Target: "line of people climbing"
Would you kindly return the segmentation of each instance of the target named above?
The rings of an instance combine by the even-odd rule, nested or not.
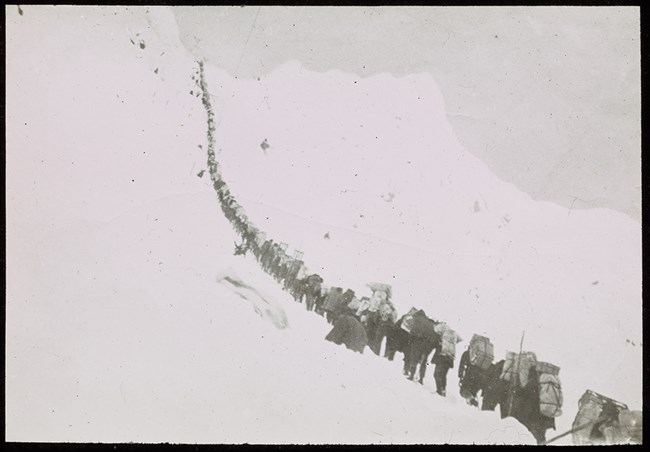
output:
[[[354,290],[337,287],[325,287],[323,278],[317,274],[308,274],[304,261],[288,254],[284,245],[265,238],[264,234],[251,225],[242,208],[237,204],[227,188],[223,185],[218,191],[224,213],[242,238],[242,244],[235,244],[235,255],[244,255],[250,251],[265,272],[271,275],[297,302],[304,303],[306,309],[323,317],[333,326],[326,339],[360,353],[367,347],[376,355],[380,355],[382,344],[386,343],[383,356],[392,362],[397,352],[403,353],[403,373],[410,379],[423,383],[431,354],[437,395],[446,396],[448,371],[454,367],[457,345],[463,339],[444,322],[429,318],[424,311],[413,308],[400,319],[392,302],[391,285],[376,283],[369,284],[371,295],[358,297]],[[460,358],[458,369],[460,395],[472,406],[479,407],[479,392],[482,400],[480,410],[495,410],[498,404],[502,418],[512,416],[524,425],[540,444],[546,442],[546,430],[555,428],[555,417],[562,414],[562,389],[558,375],[560,368],[552,364],[538,361],[534,352],[517,353],[508,352],[506,358],[495,363],[492,343],[488,338],[475,334]],[[618,441],[626,437],[632,441],[635,435],[622,433],[612,426],[617,424],[620,410],[610,410],[606,397],[601,397],[603,412],[610,414],[607,421],[595,422],[588,436],[594,438],[593,442]],[[583,431],[574,434],[578,441],[586,442]],[[609,432],[609,438],[605,437],[604,431]]]
[[[362,354],[366,346],[376,355],[380,355],[382,346],[385,341],[384,358],[392,361],[398,351],[403,354],[403,375],[423,384],[431,353],[437,394],[444,397],[447,393],[447,376],[456,359],[456,348],[463,338],[444,322],[429,318],[423,310],[413,308],[399,319],[392,301],[391,285],[376,283],[368,284],[371,294],[359,298],[354,290],[325,286],[322,276],[309,273],[301,257],[287,254],[287,245],[267,238],[265,233],[253,226],[221,177],[214,152],[214,118],[203,74],[203,66],[200,62],[196,82],[203,93],[202,100],[208,115],[208,170],[225,216],[242,239],[241,244],[235,244],[235,255],[244,255],[251,252],[263,270],[274,278],[297,302],[304,303],[307,310],[324,317],[332,328],[325,338]],[[560,367],[539,361],[533,352],[508,353],[504,359],[494,363],[493,347],[488,338],[475,334],[460,357],[458,372],[460,395],[472,406],[479,407],[478,397],[481,393],[480,410],[495,410],[499,404],[502,419],[511,415],[524,425],[541,445],[546,442],[546,430],[555,428],[555,418],[562,414],[562,390],[558,376]],[[626,405],[587,389],[581,400],[572,430],[560,436],[572,433],[575,444],[640,443],[642,438],[642,420],[640,411],[630,411]]]

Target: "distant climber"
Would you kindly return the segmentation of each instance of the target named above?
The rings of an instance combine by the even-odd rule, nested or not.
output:
[[[311,312],[314,308],[317,300],[321,293],[321,284],[323,283],[323,279],[317,274],[312,274],[306,278],[305,283],[305,299],[306,309]]]
[[[436,384],[436,393],[444,397],[446,396],[447,374],[449,369],[454,367],[455,351],[456,343],[460,342],[461,338],[452,330],[443,323],[436,325],[435,331],[441,336],[440,347],[437,347],[433,357],[430,363],[435,364],[434,377]]]
[[[248,242],[244,241],[242,241],[242,243],[238,245],[235,241],[235,246],[234,255],[236,256],[240,255],[245,256],[246,252],[250,249],[249,248]]]

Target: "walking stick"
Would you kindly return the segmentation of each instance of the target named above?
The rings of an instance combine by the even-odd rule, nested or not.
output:
[[[595,424],[598,421],[591,421],[572,429],[557,436],[541,443],[539,444],[542,445],[547,445],[561,438],[573,433],[584,429]]]
[[[512,416],[511,415],[512,407],[514,398],[514,394],[517,383],[518,385],[519,370],[521,358],[523,348],[523,344],[525,333],[525,329],[522,333],[522,337],[520,343],[520,352],[517,359],[517,368],[514,377],[514,379],[510,381],[509,396],[508,417]]]
[[[592,426],[598,423],[608,420],[611,416],[601,416],[595,420],[590,421],[577,427],[573,428],[568,431],[561,434],[542,443],[539,445],[546,445],[568,435],[584,429],[588,427]]]

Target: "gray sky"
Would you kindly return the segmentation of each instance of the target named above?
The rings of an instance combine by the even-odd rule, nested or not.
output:
[[[280,7],[172,7],[183,44],[196,56],[241,78],[262,77],[288,60],[297,60],[310,70],[322,72],[336,69],[365,77],[386,71],[396,76],[429,71],[444,94],[449,119],[463,147],[482,159],[500,177],[536,198],[575,208],[605,207],[615,209],[639,220],[641,189],[640,106],[640,36],[639,9],[634,7]]]

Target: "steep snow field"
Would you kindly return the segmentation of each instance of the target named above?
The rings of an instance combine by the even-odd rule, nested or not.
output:
[[[271,278],[258,270],[254,262],[230,256],[233,234],[224,218],[217,216],[212,192],[174,197],[134,208],[112,222],[90,226],[85,225],[39,242],[38,269],[29,269],[30,262],[13,265],[15,272],[39,281],[23,291],[26,300],[9,304],[8,362],[7,433],[8,440],[51,441],[124,441],[210,443],[218,442],[337,443],[400,443],[425,442],[529,443],[530,435],[512,420],[503,423],[496,413],[478,413],[454,398],[447,402],[433,395],[432,381],[423,389],[401,377],[399,364],[376,359],[372,354],[359,355],[322,340],[330,329],[324,319],[308,313],[282,292]],[[215,280],[220,271],[232,272],[255,287],[287,316],[288,328],[279,329],[255,312],[255,306]]]
[[[558,420],[558,431],[569,430],[580,397],[587,387],[640,408],[642,391],[641,240],[639,223],[608,209],[570,210],[548,203],[534,201],[514,187],[496,178],[481,161],[466,152],[458,143],[445,117],[443,97],[427,73],[396,78],[383,73],[365,79],[335,71],[322,74],[308,72],[297,62],[284,65],[263,79],[236,81],[216,68],[208,72],[209,87],[213,90],[217,118],[222,118],[216,134],[222,173],[253,222],[274,237],[305,253],[307,266],[323,275],[327,284],[349,287],[361,293],[370,280],[393,284],[394,301],[402,314],[413,305],[452,325],[467,341],[473,333],[487,334],[493,340],[498,359],[508,351],[517,351],[524,333],[524,350],[536,351],[538,359],[559,364],[564,387],[565,415]],[[264,139],[270,147],[262,149]]]
[[[391,363],[370,354],[359,355],[324,341],[329,325],[291,300],[250,258],[232,257],[235,233],[222,215],[208,177],[195,176],[206,164],[206,115],[191,77],[198,67],[179,44],[172,15],[163,8],[49,8],[25,6],[22,14],[7,6],[7,243],[6,436],[9,441],[84,441],[348,443],[534,443],[531,435],[515,421],[469,408],[456,393],[455,368],[450,373],[448,399],[435,397],[431,370],[423,388],[402,378],[399,361]],[[253,221],[271,236],[304,252],[307,265],[330,284],[353,288],[361,295],[370,281],[393,283],[395,303],[402,314],[414,305],[451,324],[467,341],[473,332],[489,334],[499,356],[518,349],[521,332],[525,330],[524,348],[562,367],[565,407],[556,432],[569,428],[581,394],[589,388],[641,408],[640,225],[607,210],[573,211],[534,201],[491,175],[484,165],[459,147],[445,118],[443,96],[428,76],[358,78],[341,72],[309,73],[297,63],[287,64],[261,80],[238,81],[207,63],[208,82],[218,120],[217,145],[222,174]],[[245,300],[216,277],[232,271],[285,314],[288,326],[282,330],[256,312],[254,300]]]

